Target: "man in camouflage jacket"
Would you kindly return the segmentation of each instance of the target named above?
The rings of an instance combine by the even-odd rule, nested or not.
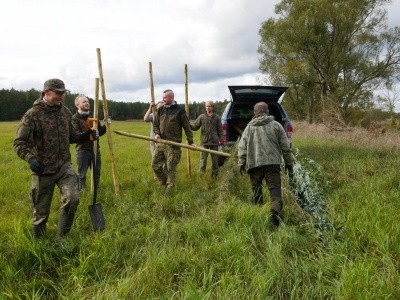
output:
[[[213,101],[206,101],[205,104],[206,113],[201,114],[195,121],[193,125],[191,125],[191,129],[195,131],[201,128],[201,144],[204,148],[213,150],[218,151],[219,142],[222,140],[223,134],[220,116],[214,113],[214,105]],[[219,165],[218,164],[218,155],[214,154],[211,154],[212,162],[212,172],[211,174],[213,178],[217,178]],[[204,173],[206,169],[208,153],[206,152],[201,152],[200,157],[200,172]]]
[[[154,120],[153,128],[155,135],[155,139],[162,139],[180,143],[182,142],[182,128],[184,129],[187,139],[189,145],[193,145],[193,136],[187,114],[174,100],[174,94],[172,90],[164,90],[163,97],[164,106],[157,110]],[[175,185],[176,173],[176,169],[181,157],[181,148],[179,147],[166,144],[157,143],[155,152],[152,161],[152,167],[155,175],[161,185],[167,189],[171,189]]]
[[[79,135],[73,133],[71,125],[71,111],[63,105],[63,96],[67,91],[63,82],[59,79],[49,79],[44,84],[42,96],[34,102],[33,107],[24,114],[19,125],[13,145],[18,156],[29,163],[30,168],[33,172],[30,193],[30,197],[33,207],[33,215],[32,226],[34,238],[38,238],[45,234],[46,226],[48,219],[55,185],[59,186],[62,201],[58,229],[58,237],[63,237],[70,231],[79,201],[78,194],[77,177],[71,165],[70,144],[90,139],[91,130]]]
[[[281,187],[280,167],[283,157],[286,169],[291,173],[293,172],[293,163],[292,152],[288,138],[282,126],[279,122],[275,121],[273,116],[269,116],[268,105],[264,102],[258,102],[254,107],[254,118],[249,122],[242,135],[238,145],[238,164],[241,175],[245,170],[249,174],[253,193],[252,200],[254,204],[263,205],[262,182],[265,177],[272,203],[271,206],[271,221],[275,226],[279,226],[280,215],[283,207]]]

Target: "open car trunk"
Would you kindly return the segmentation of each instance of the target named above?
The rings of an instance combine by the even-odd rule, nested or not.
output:
[[[255,85],[251,86],[228,86],[231,95],[232,103],[229,115],[227,117],[227,122],[229,126],[228,141],[236,141],[245,128],[249,121],[253,118],[254,114],[253,108],[256,103],[261,102],[266,102],[269,107],[269,114],[274,116],[276,121],[280,122],[284,127],[283,120],[284,111],[281,111],[279,103],[282,97],[286,91],[288,87],[266,86]]]
[[[254,116],[253,105],[249,106],[249,104],[239,103],[233,103],[232,106],[231,115],[226,119],[230,129],[228,133],[228,141],[236,141],[241,135],[247,125]],[[267,103],[269,110],[269,114],[275,117],[275,120],[282,124],[284,127],[283,117],[278,105],[275,103]]]

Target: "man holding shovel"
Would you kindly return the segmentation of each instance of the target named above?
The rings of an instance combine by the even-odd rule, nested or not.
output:
[[[50,79],[45,82],[41,97],[34,102],[33,107],[28,110],[21,119],[13,145],[15,151],[20,158],[27,161],[32,172],[32,183],[29,196],[33,206],[33,217],[32,224],[33,236],[37,239],[44,235],[46,231],[46,224],[49,217],[51,204],[55,186],[59,187],[61,198],[61,206],[57,237],[63,237],[69,233],[79,202],[78,194],[77,177],[72,167],[70,151],[70,143],[89,141],[92,131],[90,128],[77,135],[72,129],[71,120],[72,114],[68,108],[63,105],[63,98],[66,92],[64,82],[59,79]]]
[[[88,169],[92,164],[94,157],[93,148],[94,150],[94,140],[86,141],[76,144],[76,152],[78,171],[78,186],[80,190],[86,187],[86,175]],[[93,114],[90,111],[90,104],[88,98],[84,95],[78,95],[75,100],[75,105],[78,110],[72,117],[72,125],[73,129],[76,134],[80,134],[84,132],[93,125],[89,121]],[[99,185],[101,169],[101,159],[100,148],[98,145],[95,166],[94,175],[94,179],[96,182],[96,187],[100,186]],[[98,136],[103,136],[106,132],[106,126],[104,125],[101,126],[97,119],[95,122],[98,122],[99,126],[95,126],[98,128]]]
[[[279,122],[275,121],[273,116],[269,116],[268,105],[264,102],[257,102],[254,107],[254,118],[249,122],[242,135],[238,145],[238,164],[241,175],[246,171],[249,174],[252,187],[252,202],[259,205],[263,205],[262,183],[265,178],[268,187],[271,199],[271,221],[274,226],[278,227],[280,222],[280,217],[283,206],[282,197],[281,186],[280,167],[283,155],[285,166],[290,175],[293,171],[293,164],[292,151],[287,137],[283,127]]]
[[[184,129],[187,139],[189,145],[195,146],[193,143],[193,136],[187,114],[174,100],[174,92],[169,89],[163,92],[163,98],[164,106],[158,109],[155,115],[154,122],[154,127],[155,139],[162,139],[180,143],[182,142],[182,128]],[[165,144],[157,143],[155,152],[152,161],[152,166],[154,173],[160,184],[168,190],[172,189],[175,185],[176,173],[176,169],[181,157],[181,147]]]

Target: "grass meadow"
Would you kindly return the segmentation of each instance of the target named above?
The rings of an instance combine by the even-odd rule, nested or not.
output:
[[[0,229],[0,299],[400,299],[399,275],[400,265],[400,171],[399,132],[377,137],[361,130],[346,132],[331,132],[322,126],[295,123],[293,146],[298,152],[298,161],[312,160],[319,170],[308,169],[325,195],[332,229],[324,233],[323,241],[316,228],[313,219],[298,206],[288,187],[287,177],[283,176],[284,213],[282,226],[277,230],[269,224],[269,202],[262,207],[252,206],[249,179],[238,174],[234,156],[223,166],[216,181],[212,181],[209,169],[205,175],[198,173],[199,152],[190,152],[191,177],[187,167],[187,150],[183,149],[175,191],[166,195],[155,182],[151,169],[148,141],[112,134],[113,147],[120,193],[119,197],[115,196],[108,143],[105,136],[101,137],[102,175],[98,198],[106,218],[106,230],[94,233],[88,210],[92,197],[89,192],[82,192],[77,216],[70,235],[61,243],[55,241],[60,196],[56,190],[46,237],[39,241],[33,240],[31,233],[31,207],[28,197],[31,176],[27,163],[18,158],[11,148],[18,122],[1,122],[0,127],[0,177],[1,208]],[[140,121],[124,122],[115,121],[111,125],[112,129],[145,135],[149,134],[149,124]],[[72,144],[71,151],[75,167],[75,150]],[[199,144],[199,132],[195,132],[195,143]]]

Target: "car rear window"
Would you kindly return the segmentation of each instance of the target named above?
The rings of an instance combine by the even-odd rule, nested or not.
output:
[[[245,88],[241,89],[237,89],[233,91],[236,95],[249,94],[258,94],[267,96],[276,96],[280,94],[281,92],[282,91],[266,88]]]

